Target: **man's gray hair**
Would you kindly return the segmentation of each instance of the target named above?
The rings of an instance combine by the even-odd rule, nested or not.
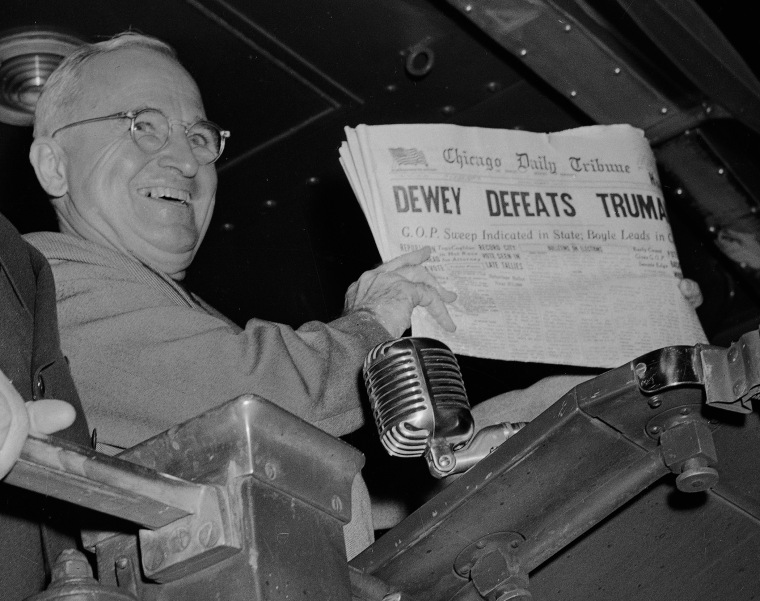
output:
[[[83,45],[67,56],[45,82],[35,110],[33,138],[48,135],[58,127],[65,125],[61,120],[72,115],[85,90],[82,80],[83,66],[94,57],[125,48],[137,47],[150,49],[170,58],[180,64],[175,50],[168,44],[154,37],[130,31],[120,33],[105,41]]]

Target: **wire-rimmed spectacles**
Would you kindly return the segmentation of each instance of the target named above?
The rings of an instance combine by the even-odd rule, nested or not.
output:
[[[213,122],[200,120],[188,126],[179,121],[171,120],[158,109],[147,108],[136,111],[121,112],[105,116],[86,119],[68,124],[57,129],[52,133],[51,137],[66,129],[83,124],[114,119],[130,119],[130,134],[135,144],[142,150],[148,154],[156,153],[165,147],[171,134],[173,124],[176,123],[182,126],[196,160],[202,165],[213,163],[220,157],[224,149],[226,139],[230,136],[230,132],[222,129]]]

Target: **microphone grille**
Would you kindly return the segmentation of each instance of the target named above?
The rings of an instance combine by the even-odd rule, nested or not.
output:
[[[404,456],[420,456],[424,454],[430,439],[440,422],[446,423],[452,415],[459,415],[463,410],[469,413],[469,404],[457,361],[454,355],[447,346],[437,340],[425,338],[402,338],[380,344],[370,351],[364,362],[363,374],[375,422],[383,445],[391,455]]]

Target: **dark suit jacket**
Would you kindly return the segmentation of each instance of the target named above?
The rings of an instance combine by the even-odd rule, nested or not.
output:
[[[77,420],[72,426],[58,435],[80,444],[88,444],[88,430],[66,360],[61,351],[58,330],[54,281],[49,265],[42,255],[22,239],[16,229],[0,214],[0,369],[9,378],[25,400],[52,398],[66,400],[77,409]],[[52,561],[63,548],[76,546],[72,522],[77,523],[71,509],[62,503],[0,483],[0,598],[9,601],[18,601],[43,589],[47,583],[46,560]]]

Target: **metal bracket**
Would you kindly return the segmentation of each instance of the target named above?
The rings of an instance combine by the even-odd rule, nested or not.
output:
[[[437,478],[442,478],[455,473],[456,459],[451,445],[445,438],[439,441],[434,440],[426,452],[425,456],[430,473]]]
[[[238,552],[242,547],[241,534],[237,528],[232,527],[230,510],[225,490],[220,487],[208,486],[195,513],[156,530],[139,530],[139,537],[143,570],[146,577],[157,582],[170,582],[214,564]]]
[[[664,390],[682,386],[701,385],[705,389],[707,405],[735,412],[746,414],[752,412],[751,401],[760,395],[760,335],[757,330],[745,334],[727,349],[704,345],[667,347],[644,355],[633,361],[634,371],[638,386],[643,394],[655,394]]]
[[[454,450],[451,444],[444,438],[440,443],[434,438],[433,443],[425,454],[430,474],[437,478],[441,478],[466,471],[476,464],[525,426],[527,422],[521,422],[513,423],[506,422],[481,428],[470,442],[460,448]]]
[[[522,535],[512,532],[497,532],[484,537],[469,545],[459,553],[454,564],[454,569],[459,575],[470,578],[479,594],[489,601],[501,601],[514,600],[527,601],[533,598],[528,590],[528,573],[522,568],[516,552],[525,539]]]
[[[744,334],[726,350],[717,348],[706,348],[702,350],[702,362],[707,400],[707,404],[728,410],[746,414],[752,412],[751,401],[760,394],[760,336],[756,330]]]
[[[695,346],[670,346],[643,355],[633,361],[634,371],[639,388],[643,394],[653,394],[684,385],[704,385],[700,359],[701,345]]]

